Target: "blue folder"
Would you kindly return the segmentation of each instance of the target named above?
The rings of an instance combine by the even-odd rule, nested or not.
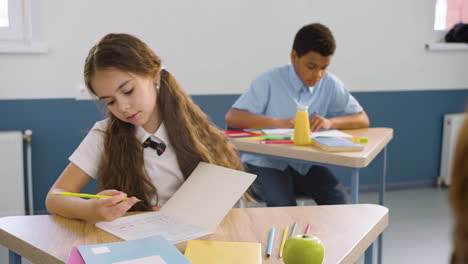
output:
[[[127,261],[134,261],[134,263],[142,263],[151,259],[148,263],[184,264],[190,264],[191,262],[175,247],[171,244],[163,237],[159,235],[149,237],[135,240],[131,240],[119,242],[78,246],[78,249],[82,257],[86,264],[103,264]]]

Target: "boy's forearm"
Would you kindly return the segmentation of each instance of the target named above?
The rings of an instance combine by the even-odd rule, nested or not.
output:
[[[369,127],[370,123],[367,115],[364,111],[357,114],[349,115],[340,117],[330,118],[330,120],[332,123],[332,128],[337,129],[353,129],[364,128]]]
[[[252,129],[272,127],[276,127],[277,118],[260,115],[253,114],[246,111],[236,109],[232,109],[226,114],[226,118],[225,120],[228,127],[232,127],[242,129]]]

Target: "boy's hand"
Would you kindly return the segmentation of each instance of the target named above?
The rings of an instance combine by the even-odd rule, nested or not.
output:
[[[289,118],[276,119],[275,122],[274,127],[277,128],[293,128],[295,123],[295,118],[293,117]]]
[[[314,116],[310,118],[310,128],[312,133],[321,129],[331,129],[332,127],[332,122],[328,119],[325,118],[318,115],[314,115]]]
[[[133,205],[140,201],[135,197],[131,197],[125,201],[122,200],[127,197],[127,194],[116,190],[105,190],[98,193],[98,195],[106,195],[113,196],[108,198],[92,199],[88,200],[93,204],[93,210],[95,214],[96,221],[112,221],[124,215]]]

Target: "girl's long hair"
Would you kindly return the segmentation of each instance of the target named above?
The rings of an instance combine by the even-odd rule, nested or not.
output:
[[[168,134],[170,142],[176,154],[179,166],[185,179],[190,175],[200,161],[238,170],[243,170],[238,154],[219,129],[210,122],[207,116],[180,87],[174,77],[166,70],[161,68],[161,61],[147,45],[136,37],[126,34],[107,34],[89,52],[84,68],[84,77],[88,89],[95,94],[90,80],[97,71],[112,67],[124,71],[150,78],[153,78],[160,71],[160,86],[157,92],[157,104],[160,120],[164,121]],[[151,210],[152,202],[158,199],[157,190],[144,168],[143,149],[142,145],[135,136],[135,127],[131,124],[121,121],[108,110],[109,122],[104,137],[104,149],[98,173],[98,190],[113,189],[121,190],[131,196],[135,196],[144,201],[136,204],[132,209],[136,211]]]
[[[452,173],[451,184],[449,190],[449,198],[454,216],[454,228],[453,232],[454,248],[452,263],[468,263],[468,118],[464,123],[460,131],[456,147],[453,165],[452,168]]]

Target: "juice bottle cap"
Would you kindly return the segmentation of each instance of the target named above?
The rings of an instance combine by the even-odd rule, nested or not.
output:
[[[297,110],[300,111],[307,111],[308,110],[308,106],[302,105],[297,105]]]

